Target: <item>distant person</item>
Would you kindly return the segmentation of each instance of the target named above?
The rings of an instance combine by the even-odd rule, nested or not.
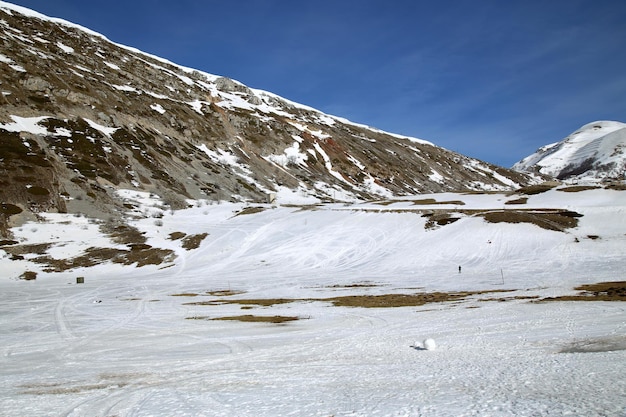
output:
[[[459,275],[461,272],[462,268],[459,264],[458,269]]]

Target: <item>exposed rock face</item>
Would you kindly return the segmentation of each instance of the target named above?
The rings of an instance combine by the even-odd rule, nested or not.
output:
[[[134,188],[159,194],[174,209],[185,206],[186,198],[205,199],[266,200],[266,194],[285,187],[326,200],[345,195],[362,198],[454,190],[504,189],[529,184],[533,177],[483,163],[423,141],[394,135],[328,115],[259,90],[250,89],[237,81],[192,70],[111,42],[101,36],[78,26],[4,5],[0,7],[0,173],[0,201],[32,213],[51,210],[75,212],[88,210],[93,216],[111,216],[125,209],[114,191],[120,188]],[[6,224],[7,214],[0,213]]]

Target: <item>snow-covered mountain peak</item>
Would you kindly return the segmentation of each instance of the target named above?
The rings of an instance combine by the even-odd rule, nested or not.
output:
[[[626,163],[626,124],[618,121],[596,121],[585,125],[559,142],[544,146],[531,155],[525,158],[514,165],[513,169],[524,172],[537,172],[561,179],[595,180],[612,179],[623,179]]]

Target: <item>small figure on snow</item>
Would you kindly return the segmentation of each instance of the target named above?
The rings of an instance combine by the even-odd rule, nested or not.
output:
[[[462,268],[459,264],[458,269],[459,275],[461,272]]]

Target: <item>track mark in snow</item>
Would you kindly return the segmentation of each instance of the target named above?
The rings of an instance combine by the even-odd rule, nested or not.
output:
[[[381,327],[386,327],[390,324],[388,321],[380,317],[376,317],[372,315],[368,315],[351,313],[346,313],[344,316],[357,319],[357,324],[349,326],[351,327],[360,326],[361,322],[367,323],[368,327],[376,328]]]
[[[141,411],[141,406],[146,404],[146,400],[151,396],[153,387],[137,387],[137,386],[117,388],[113,387],[105,388],[108,392],[101,393],[74,404],[68,409],[59,416],[66,417],[93,416],[115,416],[119,415],[130,416],[138,415],[137,412]],[[123,412],[126,411],[131,414]]]
[[[55,318],[55,323],[57,328],[57,332],[61,335],[62,338],[68,340],[75,339],[76,337],[72,331],[69,322],[65,313],[65,306],[67,299],[61,299],[57,304],[55,308],[54,314]]]

